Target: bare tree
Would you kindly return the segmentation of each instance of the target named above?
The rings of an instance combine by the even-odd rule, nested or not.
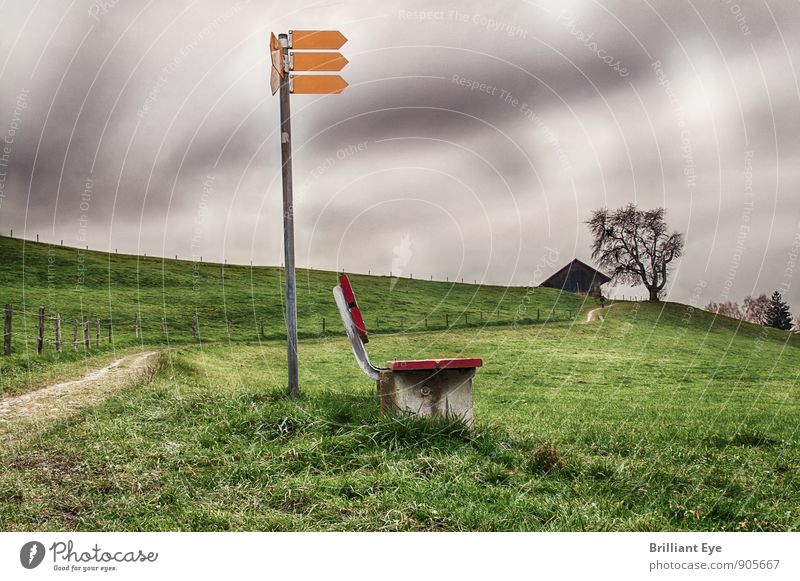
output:
[[[705,310],[724,316],[740,320],[743,320],[743,311],[736,302],[726,301],[727,302],[720,303],[710,302],[706,305]]]
[[[770,301],[766,294],[762,294],[758,297],[748,296],[744,298],[743,305],[743,320],[752,323],[764,326],[769,308]]]
[[[612,281],[630,284],[642,284],[649,290],[649,300],[657,302],[666,284],[668,272],[671,262],[681,256],[684,242],[683,235],[677,232],[669,233],[667,225],[664,219],[666,209],[639,210],[635,204],[629,204],[622,208],[611,210],[605,208],[594,211],[591,218],[587,222],[594,238],[592,249],[592,256],[600,266],[611,272]]]

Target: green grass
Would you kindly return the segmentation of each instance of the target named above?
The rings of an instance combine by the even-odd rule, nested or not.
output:
[[[85,367],[86,359],[140,346],[252,341],[285,337],[282,269],[226,265],[221,277],[222,265],[113,254],[34,243],[0,236],[0,304],[10,304],[14,307],[13,356],[0,358],[0,395],[17,392],[46,384],[55,368],[64,377],[72,377]],[[379,333],[509,324],[513,321],[532,323],[573,318],[585,298],[544,288],[498,287],[355,275],[351,278],[370,332]],[[298,326],[300,336],[308,338],[343,334],[331,291],[337,282],[336,273],[301,269],[298,273]],[[48,317],[60,313],[62,319],[64,350],[60,355],[54,353],[54,323],[47,319],[45,357],[36,357],[37,308],[44,305]],[[91,351],[84,352],[81,330],[79,352],[73,352],[73,320],[90,317]],[[196,340],[191,333],[191,317],[198,316],[200,336]],[[101,319],[101,343],[95,346],[96,321]],[[141,319],[142,336],[137,338],[134,330],[137,316]],[[113,321],[113,343],[108,341],[108,323]],[[167,319],[168,337],[163,336],[161,318]]]
[[[336,336],[301,341],[301,400],[285,398],[285,347],[279,342],[184,347],[162,355],[159,369],[144,381],[103,404],[34,435],[18,449],[0,451],[0,527],[6,530],[795,530],[800,526],[799,337],[725,319],[675,304],[620,303],[606,310],[604,323],[472,328],[442,332],[386,334],[369,342],[373,360],[449,355],[478,355],[486,361],[475,377],[475,428],[471,433],[456,423],[379,415],[375,386],[358,371],[344,340]]]

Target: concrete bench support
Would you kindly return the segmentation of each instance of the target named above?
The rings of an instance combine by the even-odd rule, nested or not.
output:
[[[475,374],[475,368],[462,369],[427,370],[409,371],[393,371],[389,370],[381,372],[378,387],[382,413],[405,412],[424,417],[446,417],[458,419],[471,428],[473,423],[472,379]]]

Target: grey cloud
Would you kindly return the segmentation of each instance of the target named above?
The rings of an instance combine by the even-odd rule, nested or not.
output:
[[[727,281],[741,223],[746,155],[752,155],[752,224],[730,294],[735,300],[753,289],[763,293],[781,284],[799,219],[796,206],[798,146],[798,7],[790,2],[699,3],[618,1],[314,3],[290,6],[263,2],[119,3],[91,19],[88,0],[70,10],[49,0],[23,25],[32,6],[4,3],[0,20],[4,67],[0,69],[0,133],[9,125],[20,90],[30,91],[0,212],[0,227],[75,244],[81,195],[92,178],[89,245],[167,255],[201,253],[208,259],[275,264],[281,261],[281,207],[277,101],[269,95],[266,41],[270,30],[339,27],[350,39],[342,50],[351,62],[342,73],[352,85],[341,95],[292,97],[299,260],[310,266],[388,273],[401,240],[410,245],[409,273],[526,284],[539,258],[553,247],[565,258],[588,258],[589,239],[583,222],[593,208],[636,200],[646,206],[666,204],[671,224],[687,233],[687,251],[670,291],[673,300],[687,300],[699,279],[708,282],[705,299],[715,299]],[[484,84],[485,91],[454,82],[454,76]],[[800,282],[785,294],[800,305]]]

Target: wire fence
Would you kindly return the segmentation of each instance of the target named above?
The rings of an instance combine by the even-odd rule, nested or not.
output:
[[[203,317],[199,315],[176,317],[157,317],[136,313],[128,316],[94,317],[82,313],[74,314],[49,313],[42,307],[32,311],[6,304],[3,310],[3,355],[35,348],[38,355],[48,350],[58,353],[66,351],[90,351],[120,344],[214,341],[252,341],[282,339],[286,337],[283,318],[271,317],[240,319],[222,317]],[[382,334],[450,330],[491,326],[512,326],[574,321],[581,310],[577,308],[534,309],[526,317],[509,317],[507,313],[487,312],[433,313],[416,317],[375,317],[367,321],[369,332]],[[345,335],[339,318],[325,315],[302,319],[298,335],[305,338]]]

